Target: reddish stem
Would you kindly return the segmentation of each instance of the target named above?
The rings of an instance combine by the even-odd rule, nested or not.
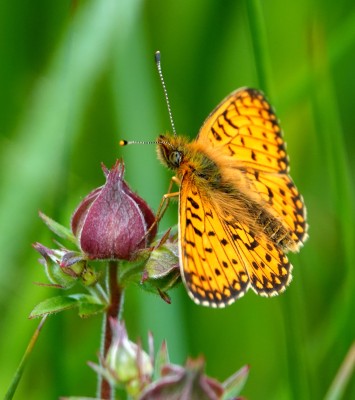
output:
[[[103,358],[105,358],[110,347],[112,342],[112,334],[110,322],[110,318],[118,318],[121,306],[122,290],[118,282],[118,261],[110,261],[108,264],[108,286],[110,298],[110,302],[105,314],[104,319],[104,326],[103,339],[102,354]],[[101,382],[100,389],[100,398],[106,400],[110,400],[114,394],[110,384],[107,380],[103,378]]]

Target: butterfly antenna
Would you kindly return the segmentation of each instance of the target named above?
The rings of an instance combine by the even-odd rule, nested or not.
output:
[[[120,146],[125,146],[133,144],[142,144],[146,145],[155,144],[155,145],[159,144],[163,144],[169,147],[174,148],[174,146],[170,143],[162,140],[152,141],[134,141],[120,140],[119,143]]]
[[[134,144],[158,144],[158,142],[156,141],[134,141],[120,140],[119,143],[120,146],[124,146]]]
[[[161,63],[161,54],[158,50],[155,54],[155,61],[160,79],[162,86],[166,103],[168,110],[169,117],[173,133],[176,137],[176,131],[174,121],[172,115],[170,104],[166,87],[164,79],[162,72]]]

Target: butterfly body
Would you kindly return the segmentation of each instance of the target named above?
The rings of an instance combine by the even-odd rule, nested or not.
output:
[[[224,307],[243,295],[250,286],[259,294],[269,296],[282,292],[290,281],[292,267],[284,252],[298,250],[307,236],[304,203],[288,173],[288,159],[278,122],[269,104],[261,93],[252,89],[239,89],[226,98],[208,117],[195,140],[190,142],[186,137],[167,134],[158,138],[158,156],[164,164],[175,172],[180,182],[179,217],[180,260],[182,277],[192,299],[199,304],[215,307]]]

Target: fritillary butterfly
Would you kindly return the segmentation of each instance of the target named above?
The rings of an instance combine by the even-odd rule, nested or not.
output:
[[[302,197],[295,186],[289,174],[289,164],[281,129],[271,106],[260,91],[248,88],[242,88],[233,92],[218,105],[205,121],[196,139],[191,142],[185,137],[169,134],[158,136],[158,157],[169,168],[174,170],[180,183],[179,202],[179,238],[181,275],[190,296],[198,304],[214,307],[225,307],[244,295],[250,286],[258,295],[272,296],[284,291],[291,279],[292,267],[285,253],[298,251],[307,238],[306,211]]]

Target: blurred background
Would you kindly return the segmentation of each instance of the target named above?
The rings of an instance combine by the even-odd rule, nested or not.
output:
[[[258,297],[251,291],[228,309],[216,310],[196,306],[188,297],[182,285],[171,292],[172,304],[168,305],[159,298],[134,287],[127,289],[124,314],[131,339],[141,338],[145,346],[148,330],[153,332],[157,348],[163,339],[167,340],[172,362],[183,364],[188,356],[205,355],[208,374],[222,381],[246,363],[252,368],[243,395],[249,399],[321,399],[332,393],[331,385],[354,340],[355,324],[354,277],[355,273],[354,206],[355,135],[354,126],[355,3],[351,0],[331,2],[311,1],[202,0],[171,2],[161,0],[47,1],[34,2],[0,2],[0,227],[0,395],[4,394],[38,321],[27,318],[34,306],[47,297],[58,294],[57,290],[33,285],[46,279],[31,244],[37,240],[51,247],[53,237],[38,218],[39,209],[68,227],[71,214],[80,200],[92,189],[104,183],[100,162],[112,166],[117,158],[125,158],[126,180],[156,211],[162,195],[166,192],[171,174],[157,160],[154,145],[118,147],[119,139],[152,140],[171,128],[154,61],[154,51],[161,50],[162,64],[177,131],[194,138],[207,115],[229,92],[243,85],[262,89],[274,106],[283,128],[291,162],[291,174],[305,200],[308,210],[310,238],[300,253],[290,257],[294,267],[293,282],[283,295],[269,299]],[[96,361],[101,327],[101,316],[81,320],[73,310],[48,318],[18,389],[16,399],[54,399],[62,395],[94,396],[96,385],[95,374],[86,364],[87,360]],[[177,223],[177,204],[171,206],[159,229],[163,230]],[[355,398],[355,383],[351,381],[342,396],[326,398]]]

